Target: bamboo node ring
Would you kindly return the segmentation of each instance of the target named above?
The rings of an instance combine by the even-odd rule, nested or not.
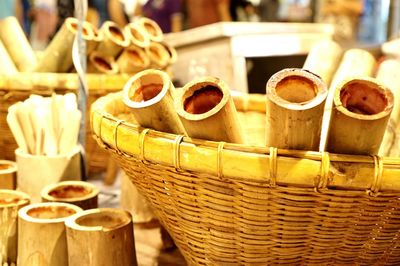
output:
[[[139,136],[139,158],[142,163],[146,162],[145,161],[144,152],[144,143],[146,134],[149,132],[149,129],[147,128],[142,131],[141,132]]]
[[[116,150],[118,154],[123,154],[123,152],[119,149],[118,144],[118,127],[125,121],[123,120],[117,120],[116,123],[114,130],[114,145]]]
[[[173,156],[173,163],[175,170],[179,171],[180,169],[180,145],[184,137],[183,135],[177,135],[173,143],[173,149],[174,153]]]
[[[223,172],[222,153],[224,146],[226,142],[225,142],[221,141],[223,142],[219,142],[217,150],[217,170],[218,178],[222,179],[223,177]]]
[[[329,173],[330,167],[330,161],[329,152],[322,152],[321,157],[321,170],[320,174],[316,183],[317,191],[321,190],[322,189],[326,189],[328,184]]]
[[[275,147],[270,147],[269,150],[269,180],[270,186],[274,187],[276,186],[277,172],[277,163],[278,149]]]
[[[371,186],[369,190],[367,190],[367,194],[375,197],[379,195],[379,191],[381,187],[381,182],[383,174],[383,170],[384,166],[383,165],[383,161],[381,157],[377,155],[373,155],[374,163],[374,179]]]

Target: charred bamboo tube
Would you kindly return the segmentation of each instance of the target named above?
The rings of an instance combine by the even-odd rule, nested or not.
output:
[[[87,182],[81,181],[64,181],[56,184],[52,184],[45,187],[41,192],[42,202],[61,202],[73,204],[83,209],[84,210],[98,208],[98,198],[99,190],[92,184]]]
[[[37,60],[35,54],[26,37],[25,34],[18,21],[15,17],[8,17],[0,20],[0,39],[3,43],[18,70],[24,72],[29,72],[33,70],[37,64]]]
[[[42,59],[37,66],[36,69],[37,72],[62,72],[66,73],[71,69],[73,64],[72,59],[72,49],[75,36],[78,30],[78,19],[70,17],[66,19],[64,23],[51,42],[44,52]],[[93,40],[93,32],[91,28],[88,23],[83,23],[82,26],[83,39],[87,41]]]
[[[147,47],[150,43],[150,39],[146,31],[136,23],[130,23],[125,26],[124,31],[125,29],[126,34],[130,40],[131,44],[135,45],[135,46],[143,48]]]
[[[285,149],[306,150],[318,150],[320,139],[321,127],[325,101],[327,96],[327,90],[326,86],[319,76],[302,69],[285,69],[273,75],[267,83],[266,88],[267,99],[266,104],[266,146]]]
[[[128,212],[123,210],[103,208],[99,209],[86,210],[73,216],[66,220],[68,248],[68,257],[69,265],[83,265],[87,266],[104,265],[137,265],[135,250],[132,217]]]
[[[189,136],[208,140],[232,142],[233,143],[244,143],[245,141],[239,122],[238,115],[232,98],[230,94],[229,89],[226,83],[214,77],[206,77],[195,79],[184,86],[175,99],[175,108],[180,117],[185,128]]]
[[[0,160],[0,189],[11,189],[11,190],[16,188],[16,178],[17,166],[15,162],[4,160]]]
[[[168,51],[162,44],[154,42],[151,42],[149,46],[145,50],[150,60],[150,66],[151,68],[162,69],[166,67],[169,63],[171,59],[170,55]]]
[[[161,43],[168,52],[169,54],[169,60],[168,65],[170,65],[174,64],[177,60],[178,57],[176,49],[172,46],[164,42]]]
[[[0,74],[4,74],[8,75],[13,74],[18,72],[18,71],[6,49],[0,39],[0,56],[1,60],[0,69]]]
[[[157,23],[155,21],[145,17],[142,17],[137,20],[137,24],[146,32],[151,42],[161,42],[163,39],[163,33],[161,29]]]
[[[124,50],[117,60],[118,68],[119,66],[119,71],[122,73],[135,73],[145,69],[150,65],[150,61],[149,58],[146,53],[143,49],[136,46],[130,46]]]
[[[28,195],[22,192],[11,190],[6,190],[0,189],[0,260],[4,263],[16,263],[17,259],[18,235],[18,228],[17,224],[18,210],[24,206],[29,205],[30,199]]]
[[[327,142],[327,150],[330,152],[348,154],[360,154],[373,155],[378,153],[381,142],[393,107],[393,103],[394,99],[391,91],[375,79],[371,78],[355,78],[345,81],[339,85],[334,94],[334,106],[330,123]]]
[[[121,52],[125,48],[129,46],[130,42],[129,38],[126,36],[125,31],[120,28],[117,24],[111,21],[105,21],[100,29],[102,31],[104,38],[102,42],[98,45],[97,50],[98,51],[105,55],[113,57],[117,57]]]
[[[157,70],[150,69],[138,73],[129,80],[124,87],[123,92],[123,100],[126,105],[131,108],[132,113],[139,124],[144,127],[152,128],[159,131],[167,132],[177,134],[185,134],[185,130],[174,108],[174,104],[173,95],[175,90],[169,76],[164,72]]]
[[[93,34],[93,39],[87,41],[87,47],[86,51],[88,55],[97,49],[98,45],[104,40],[104,36],[102,31],[98,30],[95,26],[90,23],[86,22],[83,23],[88,23],[88,25],[92,28]]]
[[[105,55],[97,51],[95,51],[90,54],[88,62],[87,71],[89,73],[101,73],[113,75],[111,74],[117,74],[119,70],[118,66],[113,57]]]
[[[65,223],[66,218],[83,210],[75,205],[65,203],[53,202],[48,203],[38,203],[26,206],[19,210],[18,215],[18,227],[19,231],[18,238],[18,265],[23,266],[37,265],[42,266],[49,265],[68,266],[68,258]]]
[[[303,69],[309,70],[315,74],[319,75],[324,82],[329,86],[335,72],[340,62],[343,51],[339,44],[332,40],[325,40],[315,44],[311,49],[308,55],[304,64]]]

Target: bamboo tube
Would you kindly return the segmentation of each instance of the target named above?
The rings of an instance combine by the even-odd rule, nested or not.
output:
[[[18,227],[19,231],[18,240],[18,266],[29,266],[33,265],[42,266],[52,265],[63,266],[68,266],[68,258],[65,223],[66,218],[83,210],[75,205],[65,203],[53,202],[47,203],[38,203],[26,206],[19,210],[18,215]]]
[[[11,74],[17,73],[18,71],[6,49],[0,39],[0,57],[1,61],[0,68],[0,74],[10,75]]]
[[[169,63],[171,59],[170,55],[168,51],[162,44],[155,42],[151,42],[149,46],[145,50],[150,60],[150,67],[153,68],[162,69],[166,67]]]
[[[99,190],[92,184],[87,182],[81,181],[64,181],[58,183],[49,185],[44,188],[41,192],[41,197],[43,202],[61,202],[73,204],[83,209],[84,210],[96,208],[98,207],[98,198]]]
[[[68,248],[68,257],[69,265],[81,265],[85,266],[106,265],[137,265],[134,240],[133,224],[131,215],[126,211],[115,209],[104,208],[98,209],[87,210],[73,216],[66,220]]]
[[[17,166],[15,162],[11,161],[4,160],[0,160],[0,189],[11,189],[11,190],[16,188],[16,178]]]
[[[320,138],[322,118],[324,110],[324,106],[327,95],[327,88],[319,76],[302,69],[285,69],[273,75],[267,83],[266,88],[267,99],[266,104],[266,146],[284,149],[307,150],[318,150]]]
[[[214,77],[204,77],[192,81],[184,86],[175,99],[175,107],[189,136],[208,140],[232,142],[235,143],[244,143],[244,137],[240,125],[236,109],[228,87],[226,83]]]
[[[29,204],[30,200],[28,195],[22,192],[11,190],[6,190],[0,189],[0,260],[4,263],[16,263],[17,260],[18,234],[17,218],[19,209]]]
[[[120,72],[123,73],[135,73],[145,69],[150,65],[150,61],[149,58],[143,49],[135,46],[130,46],[124,50],[117,60],[117,63],[119,67]]]
[[[304,64],[303,68],[312,72],[320,76],[323,81],[329,86],[329,85],[338,66],[343,52],[343,50],[339,44],[332,40],[325,40],[317,43],[312,47],[308,55]]]
[[[117,24],[111,21],[107,21],[103,23],[103,24],[100,30],[103,32],[104,38],[102,42],[98,46],[96,50],[107,56],[116,57],[120,54],[123,49],[129,46],[130,42],[129,38],[126,36],[125,31],[120,28]]]
[[[178,57],[176,49],[172,46],[164,42],[162,42],[161,45],[163,45],[165,49],[166,49],[169,54],[169,60],[168,65],[170,65],[174,64],[177,60]]]
[[[160,131],[178,134],[185,134],[185,130],[174,108],[173,98],[174,90],[175,90],[171,81],[167,74],[164,72],[157,70],[150,69],[138,73],[129,80],[124,87],[123,92],[123,100],[126,105],[131,108],[132,113],[139,124],[144,127],[148,127]]]
[[[75,36],[78,30],[78,25],[79,21],[75,18],[70,17],[66,19],[64,23],[44,52],[42,59],[38,64],[35,70],[38,72],[67,72],[71,69],[73,64],[72,57],[72,49]],[[84,40],[89,41],[93,40],[94,33],[88,23],[82,23],[82,35]]]
[[[161,29],[157,23],[155,21],[145,17],[141,17],[137,20],[137,24],[145,31],[149,38],[151,42],[161,42],[163,39],[163,33]]]
[[[125,29],[126,34],[130,40],[131,44],[135,45],[135,46],[143,48],[147,47],[150,43],[150,41],[149,37],[144,29],[137,24],[135,23],[130,23],[125,26],[124,31]]]
[[[370,155],[377,154],[392,110],[394,100],[392,92],[374,78],[353,78],[345,81],[337,87],[334,96],[334,106],[330,123],[327,142],[327,150],[330,152],[348,154],[361,154]]]
[[[94,25],[88,22],[83,22],[88,24],[92,29],[93,33],[93,39],[87,41],[87,47],[86,51],[88,55],[97,49],[98,45],[104,40],[104,36],[102,31],[98,30]]]
[[[119,69],[118,64],[117,64],[112,56],[109,56],[99,52],[100,51],[95,51],[90,54],[88,62],[87,71],[89,73],[102,73],[111,75],[116,74],[118,73]]]
[[[26,37],[25,34],[18,21],[15,17],[8,17],[0,20],[0,39],[3,43],[18,70],[24,72],[29,72],[33,70],[37,64],[37,60],[35,54]]]

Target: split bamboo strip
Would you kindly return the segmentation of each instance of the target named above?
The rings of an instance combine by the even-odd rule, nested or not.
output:
[[[320,141],[321,127],[325,101],[327,96],[327,89],[325,84],[320,77],[312,73],[302,69],[285,69],[273,75],[267,83],[266,88],[267,101],[266,102],[266,146],[284,149],[307,150],[312,150],[317,151]]]
[[[151,42],[150,44],[145,50],[150,60],[150,66],[151,68],[162,69],[166,67],[169,63],[171,61],[171,57],[168,51],[162,44],[155,42]]]
[[[102,42],[97,46],[97,51],[98,51],[105,55],[113,57],[117,57],[121,52],[124,48],[128,47],[130,43],[130,39],[126,35],[124,30],[120,28],[117,24],[111,21],[105,21],[99,30],[102,31],[104,38]]]
[[[163,33],[161,29],[157,23],[155,21],[145,17],[140,17],[136,22],[147,34],[151,42],[161,42],[163,39]]]
[[[133,265],[137,266],[132,218],[132,216],[126,211],[115,209],[103,208],[97,209],[87,210],[70,217],[66,221],[68,249],[68,257],[69,265],[95,266],[98,265]]]
[[[66,218],[83,210],[73,204],[51,202],[49,203],[38,203],[26,206],[18,211],[18,227],[19,231],[18,240],[18,266],[29,266],[33,265],[42,266],[52,265],[63,266],[68,266],[68,256],[65,223]]]
[[[8,17],[0,20],[0,39],[6,48],[15,65],[19,71],[26,72],[30,72],[35,68],[37,64],[37,60],[34,52],[27,39],[23,30],[18,21],[15,17]]]
[[[8,75],[13,74],[18,72],[18,71],[6,49],[0,39],[0,57],[1,61],[0,68],[0,74],[6,74]]]
[[[141,126],[155,129],[160,131],[178,134],[185,134],[185,130],[174,108],[173,94],[175,89],[168,75],[164,72],[157,70],[149,69],[151,70],[145,70],[134,75],[125,85],[123,91],[123,100],[126,105],[129,106],[137,121]]]
[[[311,49],[308,55],[304,64],[303,68],[312,72],[320,76],[323,81],[329,86],[329,85],[338,66],[343,52],[343,50],[339,44],[332,40],[325,40],[315,44]]]
[[[34,71],[41,72],[69,72],[72,68],[73,64],[72,57],[72,49],[75,36],[78,30],[78,19],[70,17],[66,19],[64,23],[60,29],[50,43],[44,52],[42,59],[38,64]],[[87,24],[89,23],[83,23],[82,35],[84,40],[89,41],[93,40],[94,32],[93,34],[92,27]]]
[[[112,56],[109,56],[98,51],[93,51],[89,56],[87,71],[89,73],[100,73],[112,75],[116,74],[119,72],[119,68],[117,64]]]
[[[374,155],[378,153],[393,106],[394,100],[392,92],[374,78],[355,78],[345,81],[337,87],[334,96],[334,105],[330,122],[327,143],[327,151],[337,153]]]
[[[99,190],[92,184],[87,182],[81,181],[64,181],[58,183],[49,185],[44,188],[41,192],[42,202],[61,202],[73,204],[83,209],[84,210],[98,208],[98,198]]]
[[[126,35],[129,37],[131,44],[143,48],[147,47],[150,43],[150,39],[145,30],[136,23],[130,23],[125,26],[124,30],[126,31]]]
[[[0,160],[0,189],[11,189],[11,190],[16,188],[16,178],[17,166],[15,162],[11,161],[4,160]]]
[[[22,192],[11,190],[6,190],[0,189],[0,260],[4,263],[17,263],[18,233],[18,223],[17,225],[18,210],[24,206],[29,205],[30,199],[28,195]]]
[[[224,141],[234,143],[244,143],[245,139],[240,125],[237,112],[227,84],[217,78],[211,77],[204,77],[192,81],[187,84],[180,90],[175,99],[175,108],[180,117],[187,132],[190,137],[199,138],[207,140]]]
[[[118,66],[121,73],[135,73],[145,69],[150,65],[150,61],[149,58],[143,49],[139,47],[135,46],[131,46],[127,48],[126,48],[118,58],[116,62],[117,62]]]

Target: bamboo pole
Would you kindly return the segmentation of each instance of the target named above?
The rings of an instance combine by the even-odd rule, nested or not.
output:
[[[150,43],[150,39],[145,30],[136,23],[130,23],[125,26],[124,31],[125,29],[126,34],[130,40],[131,44],[135,45],[135,46],[143,48],[147,47]]]
[[[64,23],[44,52],[42,58],[35,69],[36,72],[60,72],[65,73],[70,71],[73,65],[72,58],[72,49],[75,36],[78,30],[78,19],[70,17],[66,19]],[[83,27],[82,34],[84,40],[89,41],[93,40],[94,33],[88,23],[83,23]]]
[[[129,38],[126,36],[125,31],[120,28],[117,24],[111,21],[105,21],[100,29],[103,33],[104,37],[103,41],[98,45],[97,50],[98,51],[105,55],[113,57],[117,57],[121,52],[125,48],[129,46],[130,42]]]
[[[49,185],[44,188],[41,192],[41,197],[43,202],[61,202],[73,204],[83,209],[84,210],[96,208],[98,207],[98,198],[99,190],[92,184],[87,182],[81,181],[64,181],[58,183]]]
[[[17,73],[18,71],[6,49],[0,39],[0,57],[1,61],[0,68],[0,74],[10,75],[11,74]]]
[[[127,48],[126,48],[118,58],[116,62],[118,63],[119,69],[121,73],[135,73],[145,69],[150,65],[150,61],[149,58],[143,49],[136,46],[131,46]]]
[[[132,216],[126,211],[115,209],[104,208],[98,209],[87,210],[71,217],[66,221],[67,233],[69,265],[95,266],[96,265],[137,265],[135,249]]]
[[[371,78],[353,78],[345,81],[337,87],[334,96],[334,106],[330,123],[327,142],[327,150],[330,152],[348,154],[377,154],[393,107],[394,99],[391,91],[375,79]]]
[[[145,50],[150,60],[150,68],[162,69],[166,67],[169,63],[171,59],[171,57],[168,51],[162,44],[155,42],[151,42],[150,44]]]
[[[17,259],[18,235],[18,227],[17,222],[18,210],[24,206],[29,205],[30,199],[28,195],[22,192],[12,190],[0,189],[0,260],[4,263],[16,263]]]
[[[185,130],[174,108],[173,95],[175,89],[168,75],[164,72],[157,70],[150,69],[138,73],[129,80],[124,87],[123,92],[123,101],[130,109],[138,123],[142,126],[152,128],[160,131],[178,134],[185,134]]]
[[[102,73],[112,75],[117,74],[119,70],[118,64],[117,64],[112,56],[109,56],[99,52],[100,51],[93,51],[89,56],[87,71],[89,73]]]
[[[325,40],[317,43],[312,47],[308,55],[304,64],[303,68],[312,72],[320,76],[323,81],[329,86],[329,85],[338,66],[343,52],[343,50],[339,44],[332,40]]]
[[[244,136],[239,121],[236,109],[228,87],[226,83],[214,77],[206,77],[195,79],[184,86],[175,99],[175,107],[189,136],[208,140],[232,142],[235,143],[244,143]]]
[[[16,178],[17,166],[15,162],[11,161],[4,160],[0,160],[0,189],[11,189],[11,190],[16,188]]]
[[[324,106],[327,95],[327,90],[326,86],[319,76],[302,69],[285,69],[273,75],[267,83],[266,88],[267,101],[266,102],[266,143],[267,147],[275,147],[284,149],[307,150],[318,150],[320,138],[322,118],[324,110]]]
[[[155,21],[145,17],[140,17],[137,21],[136,23],[145,31],[149,38],[151,42],[159,42],[163,41],[163,33],[161,29],[157,23]]]
[[[18,70],[24,72],[29,72],[33,70],[37,64],[37,60],[35,54],[26,37],[25,34],[18,21],[15,17],[8,17],[0,20],[0,39],[3,43]]]
[[[26,206],[19,210],[18,215],[18,227],[19,231],[18,240],[18,266],[29,266],[33,265],[42,266],[52,265],[63,266],[68,266],[68,257],[66,236],[65,221],[68,217],[83,210],[75,205],[65,203],[53,202],[47,203],[38,203]]]

